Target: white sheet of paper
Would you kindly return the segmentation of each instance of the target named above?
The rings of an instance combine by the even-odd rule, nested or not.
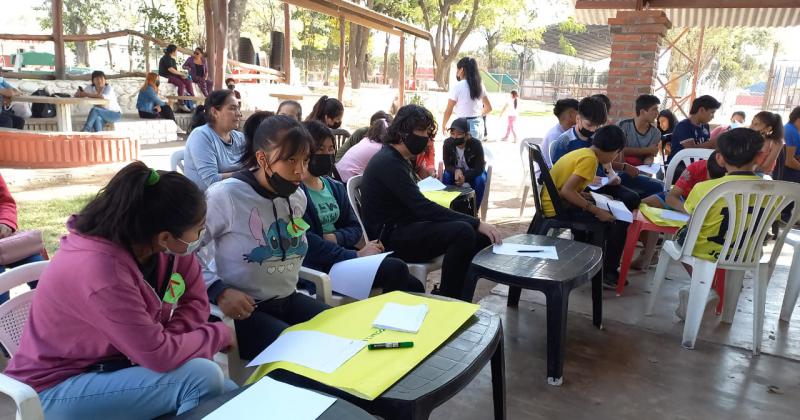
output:
[[[558,260],[557,250],[555,246],[544,246],[528,245],[509,243],[504,243],[499,245],[493,245],[493,253],[503,255],[507,255],[529,257]],[[536,251],[534,252],[524,252],[526,251]]]
[[[373,327],[411,333],[418,333],[428,311],[428,307],[426,304],[414,305],[403,305],[391,302],[387,302],[383,307],[381,311],[373,322]]]
[[[239,420],[258,419],[275,420],[286,419],[309,420],[318,419],[337,399],[277,381],[268,377],[264,377],[244,391],[202,419],[207,420],[224,420],[235,419]]]
[[[688,222],[690,218],[689,214],[685,214],[680,212],[664,209],[660,215],[665,219],[683,222]]]
[[[378,269],[385,257],[392,252],[384,253],[342,261],[333,265],[329,272],[332,290],[338,293],[355,298],[360,300],[368,298]]]
[[[436,191],[445,189],[446,185],[441,182],[437,179],[433,177],[429,177],[422,180],[417,183],[418,187],[421,192],[430,191]]]
[[[596,181],[600,181],[589,185],[590,190],[597,190],[607,185],[609,181],[609,177],[596,177]]]
[[[257,366],[278,361],[286,361],[330,374],[361,350],[367,344],[363,341],[344,338],[315,331],[291,331],[282,334],[270,345],[250,362],[247,367]]]
[[[629,211],[623,202],[607,198],[603,195],[592,192],[590,193],[595,201],[596,206],[602,209],[609,210],[617,220],[632,223],[633,221],[633,216],[630,210]]]
[[[653,175],[657,174],[661,169],[661,165],[656,163],[652,163],[654,164],[646,165],[641,165],[637,166],[640,172],[644,172]]]

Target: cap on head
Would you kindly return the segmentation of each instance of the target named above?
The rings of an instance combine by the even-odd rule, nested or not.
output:
[[[456,130],[460,131],[464,133],[468,133],[470,132],[469,123],[466,118],[458,118],[451,123],[450,130]]]

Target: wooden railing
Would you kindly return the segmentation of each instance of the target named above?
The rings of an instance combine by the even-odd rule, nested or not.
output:
[[[110,79],[129,77],[143,77],[151,71],[149,58],[151,44],[166,48],[170,43],[134,30],[122,30],[95,34],[73,35],[63,35],[63,42],[95,41],[128,36],[138,37],[143,40],[143,48],[145,56],[145,72],[124,72],[106,76]],[[285,83],[285,76],[283,72],[266,67],[245,63],[226,58],[227,68],[239,68],[256,71],[256,74],[226,74],[226,78],[230,77],[236,79],[251,79],[266,80],[281,83]],[[0,40],[55,42],[54,35],[22,34],[0,34]],[[54,80],[56,75],[36,74],[22,72],[5,72],[4,76],[10,78],[20,78]],[[65,75],[66,80],[89,80],[90,75]],[[178,46],[178,51],[188,55],[192,54],[194,50]]]

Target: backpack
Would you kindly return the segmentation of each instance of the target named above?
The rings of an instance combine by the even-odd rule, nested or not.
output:
[[[31,110],[32,118],[51,118],[56,116],[56,107],[54,104],[32,103]],[[33,96],[54,96],[49,94],[45,89],[38,89],[30,95]]]

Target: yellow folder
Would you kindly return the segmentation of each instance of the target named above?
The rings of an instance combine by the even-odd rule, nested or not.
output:
[[[479,306],[474,304],[426,297],[396,291],[327,310],[306,322],[289,327],[286,331],[313,330],[352,339],[361,339],[369,343],[413,341],[414,346],[410,348],[379,350],[368,350],[366,347],[332,373],[328,374],[289,362],[278,362],[261,365],[249,379],[247,383],[253,383],[275,369],[285,369],[368,400],[373,400],[393,385],[434,351],[475,314]],[[429,309],[421,328],[416,334],[381,329],[372,327],[372,322],[387,302],[409,305],[427,304]]]
[[[452,201],[460,195],[461,193],[457,191],[448,191],[440,190],[438,191],[426,191],[422,193],[426,198],[444,207],[449,208]]]

